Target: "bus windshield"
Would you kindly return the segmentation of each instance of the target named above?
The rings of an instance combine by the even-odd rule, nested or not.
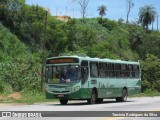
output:
[[[65,66],[67,65],[63,66],[65,65],[61,66],[63,65],[59,66],[48,66],[46,69],[46,82],[49,83],[55,84],[62,83],[78,82],[80,78],[79,66],[75,65],[71,65]]]

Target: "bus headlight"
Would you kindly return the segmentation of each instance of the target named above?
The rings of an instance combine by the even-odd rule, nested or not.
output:
[[[74,91],[78,91],[80,88],[78,85],[74,90]]]

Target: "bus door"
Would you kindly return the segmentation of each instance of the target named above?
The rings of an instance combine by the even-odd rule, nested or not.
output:
[[[86,98],[90,95],[88,91],[89,91],[89,82],[88,77],[89,79],[89,74],[88,61],[82,61],[81,64],[81,80],[82,86],[81,84],[82,88],[82,93],[81,91],[82,98]]]

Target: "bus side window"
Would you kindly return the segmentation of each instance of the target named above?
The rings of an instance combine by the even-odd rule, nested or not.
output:
[[[90,65],[90,73],[91,77],[98,77],[98,63],[95,62],[91,62]]]
[[[132,75],[132,65],[128,65],[129,74],[129,78],[130,78],[134,77]]]
[[[109,77],[115,77],[115,67],[113,66],[116,66],[112,63],[108,63],[108,70],[107,68]]]
[[[135,78],[135,74],[134,65],[132,65],[132,78]]]
[[[89,72],[88,71],[88,62],[86,61],[82,61],[81,66],[81,72],[82,84],[83,84],[87,81]]]
[[[139,66],[137,65],[134,66],[135,78],[139,78]]]
[[[127,68],[125,64],[122,64],[121,67],[121,77],[124,78],[128,75],[126,75]]]
[[[101,78],[105,78],[107,76],[106,71],[106,64],[104,63],[99,63],[99,74]]]
[[[119,64],[115,64],[115,76],[118,78],[122,77],[121,76],[120,72],[121,68],[121,65]]]

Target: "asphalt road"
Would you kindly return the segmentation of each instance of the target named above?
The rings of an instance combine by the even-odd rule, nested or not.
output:
[[[145,120],[160,120],[160,117],[156,117],[156,115],[160,115],[160,97],[143,97],[139,98],[128,98],[128,102],[117,102],[113,99],[105,99],[103,103],[100,104],[88,105],[86,101],[69,101],[67,105],[62,105],[58,102],[50,103],[42,103],[31,105],[6,105],[4,106],[0,105],[0,111],[8,111],[8,112],[12,111],[11,115],[15,117],[7,118],[4,117],[0,119],[7,119],[11,120],[11,119],[15,120],[16,119],[20,120],[22,119],[21,117],[31,116],[38,116],[38,117],[42,116],[42,118],[29,118],[30,119],[35,119],[39,120],[44,119],[42,120],[48,119],[53,120]],[[43,118],[44,116],[48,116],[48,117],[47,118]],[[38,111],[42,111],[39,114]],[[55,118],[50,117],[49,116],[55,116],[53,117]],[[22,116],[20,117],[17,118],[17,116]],[[150,116],[148,117],[143,117],[145,116]],[[44,111],[48,111],[49,112],[44,112]],[[27,118],[23,118],[24,119],[29,119]],[[35,112],[34,113],[34,114],[31,113]]]

